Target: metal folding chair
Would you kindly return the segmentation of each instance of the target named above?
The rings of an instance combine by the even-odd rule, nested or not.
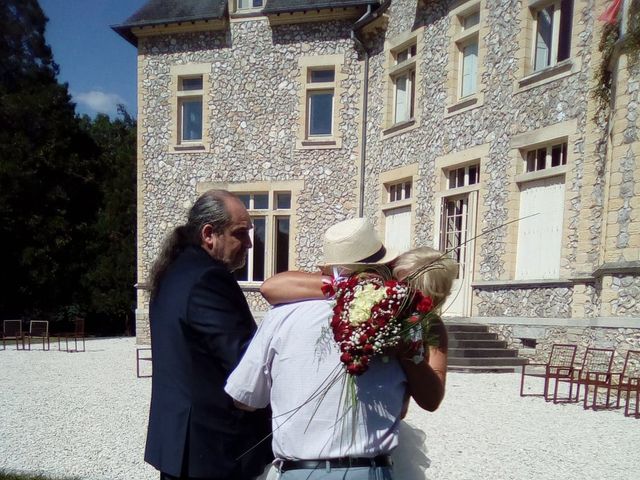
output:
[[[554,403],[558,403],[558,382],[563,380],[568,381],[573,377],[574,371],[574,362],[577,346],[570,344],[553,344],[549,357],[549,360],[545,363],[531,363],[522,365],[522,369],[520,391],[520,396],[543,396],[546,401],[553,400]],[[544,385],[542,393],[524,393],[525,379],[526,376],[544,378]],[[555,380],[553,392],[553,397],[549,396],[549,388],[551,380]],[[564,401],[571,401],[573,384],[570,385],[569,397]]]
[[[571,382],[577,386],[576,393],[576,401],[579,401],[580,388],[584,386],[584,397],[583,405],[584,409],[591,408],[595,409],[600,408],[608,408],[610,405],[610,387],[613,374],[611,370],[615,351],[611,349],[588,347],[585,352],[581,368],[576,369]],[[606,402],[604,406],[597,403],[597,394],[599,389],[607,389]],[[592,398],[589,393],[591,387],[593,391]],[[591,399],[591,403],[589,406],[589,399]]]
[[[25,335],[26,342],[25,342],[28,347],[28,350],[31,350],[32,339],[42,339],[42,350],[50,350],[49,322],[44,320],[31,320],[29,323],[29,333]]]
[[[85,352],[85,322],[83,318],[76,318],[74,321],[74,332],[58,333],[58,346],[59,350],[63,350],[62,349],[61,343],[64,338],[65,346],[64,350],[67,352]],[[69,343],[71,339],[74,343],[74,348],[69,349]],[[78,345],[79,345],[81,341],[82,349],[79,349]]]
[[[3,349],[6,349],[7,340],[11,340],[15,341],[17,350],[25,350],[25,343],[24,335],[22,329],[22,320],[4,320],[3,322],[2,343]]]
[[[153,373],[142,373],[141,362],[152,362],[152,351],[151,347],[136,347],[136,372],[138,378],[151,377]]]
[[[626,393],[625,409],[624,416],[633,416],[640,419],[640,351],[636,350],[629,350],[626,354],[622,372],[614,375],[619,375],[617,383],[611,384],[608,388],[617,390],[616,408],[620,408],[620,404],[622,393]],[[630,413],[631,398],[635,397],[634,408],[634,413]]]

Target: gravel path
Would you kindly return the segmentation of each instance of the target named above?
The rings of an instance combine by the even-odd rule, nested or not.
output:
[[[640,420],[624,417],[622,411],[583,411],[581,404],[554,405],[537,398],[522,398],[518,396],[519,374],[468,374],[451,372],[449,376],[447,398],[436,413],[423,412],[413,404],[402,430],[405,446],[396,455],[396,480],[556,479],[563,478],[627,480],[640,478]],[[79,478],[83,480],[158,480],[157,472],[142,461],[151,381],[135,377],[135,347],[133,338],[88,340],[86,353],[63,353],[52,346],[52,351],[16,352],[13,348],[0,353],[0,469]],[[404,458],[412,458],[411,466]]]

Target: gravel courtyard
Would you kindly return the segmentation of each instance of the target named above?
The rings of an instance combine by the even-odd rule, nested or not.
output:
[[[624,417],[621,410],[585,412],[580,404],[554,405],[537,398],[521,398],[518,394],[520,374],[469,374],[451,372],[448,378],[447,395],[441,408],[435,413],[422,412],[413,404],[402,430],[405,448],[396,455],[396,478],[400,480],[561,479],[640,479],[640,420]],[[50,351],[15,351],[13,346],[0,354],[0,469],[90,480],[158,480],[157,472],[142,461],[151,382],[149,378],[137,379],[135,373],[135,344],[132,338],[88,340],[86,353],[59,353],[56,346]]]

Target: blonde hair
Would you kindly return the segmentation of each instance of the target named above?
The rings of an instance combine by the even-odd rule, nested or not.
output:
[[[400,279],[406,279],[412,286],[426,295],[430,296],[436,305],[440,305],[450,293],[453,281],[457,277],[458,269],[458,264],[444,253],[429,247],[424,246],[412,249],[398,256],[393,267],[393,277]]]

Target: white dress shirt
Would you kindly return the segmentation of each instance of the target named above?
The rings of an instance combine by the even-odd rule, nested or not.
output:
[[[356,378],[357,401],[354,405],[345,386],[346,374],[339,359],[340,353],[330,331],[329,322],[332,312],[333,301],[315,300],[279,306],[273,309],[266,315],[242,360],[227,381],[225,389],[230,396],[244,404],[258,409],[271,403],[273,413],[273,449],[275,457],[283,459],[321,459],[343,457],[373,457],[380,454],[388,454],[397,444],[397,435],[406,387],[406,378],[396,359],[373,358],[368,371]]]

